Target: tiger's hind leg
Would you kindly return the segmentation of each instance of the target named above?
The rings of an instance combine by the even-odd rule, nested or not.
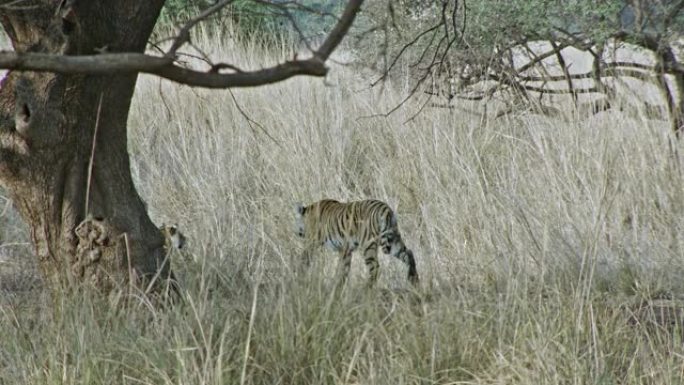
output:
[[[295,261],[295,271],[298,276],[302,276],[309,271],[311,266],[312,260],[313,247],[307,245],[301,253],[298,260]]]
[[[378,278],[379,272],[379,264],[377,256],[377,243],[373,243],[368,245],[364,251],[364,262],[368,269],[369,278],[368,285],[369,288],[374,286]]]
[[[419,283],[419,278],[416,267],[415,259],[412,251],[404,246],[403,252],[400,252],[397,257],[408,266],[408,273],[407,277],[410,283],[415,286]]]
[[[408,273],[407,277],[410,283],[415,286],[419,281],[419,277],[417,271],[415,259],[412,251],[406,247],[399,234],[397,232],[388,234],[381,240],[384,253],[389,254],[402,261],[408,268]]]

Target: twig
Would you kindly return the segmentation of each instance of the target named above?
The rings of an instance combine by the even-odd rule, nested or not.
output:
[[[251,129],[254,130],[253,124],[255,125],[270,139],[280,148],[283,149],[283,148],[279,141],[269,134],[267,130],[262,125],[251,118],[249,116],[241,107],[236,98],[232,90],[228,90],[236,107],[240,113],[246,120]]]
[[[92,172],[94,163],[94,159],[96,148],[96,143],[101,113],[102,102],[103,98],[103,93],[100,93],[97,112],[91,149],[91,155],[89,160],[86,189],[85,206],[84,214],[86,217],[89,213],[89,208],[90,192],[92,177]]]
[[[177,50],[190,41],[190,30],[195,27],[198,23],[224,8],[226,6],[236,0],[222,0],[207,8],[198,15],[190,20],[182,27],[169,50],[166,53],[165,57],[175,57]]]

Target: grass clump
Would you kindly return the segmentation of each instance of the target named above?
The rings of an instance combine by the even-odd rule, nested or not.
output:
[[[130,119],[130,150],[137,184],[155,222],[178,223],[188,238],[188,257],[173,260],[184,289],[184,303],[169,309],[155,309],[135,294],[119,309],[83,294],[64,298],[55,306],[47,306],[36,291],[3,295],[0,305],[0,383],[314,384],[505,383],[677,384],[682,382],[681,299],[683,203],[680,157],[670,147],[674,141],[665,122],[639,120],[617,112],[606,112],[585,120],[562,121],[525,114],[494,119],[443,109],[426,111],[412,119],[421,103],[413,100],[389,117],[377,117],[399,103],[409,90],[392,82],[381,90],[363,88],[364,80],[353,69],[334,64],[327,81],[299,78],[266,88],[226,91],[194,90],[142,75]],[[402,263],[382,256],[379,288],[364,292],[365,269],[360,258],[354,258],[350,280],[342,292],[333,291],[335,256],[321,249],[307,276],[296,278],[293,271],[302,245],[293,233],[294,204],[328,197],[346,200],[374,197],[395,207],[403,237],[416,254],[422,285],[420,293],[410,293]],[[292,56],[290,52],[270,53],[247,41],[198,39],[209,54],[246,68]],[[0,288],[7,288],[8,270],[0,272]]]

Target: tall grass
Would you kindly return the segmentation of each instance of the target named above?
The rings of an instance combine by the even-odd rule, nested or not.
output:
[[[569,122],[525,114],[490,120],[448,109],[429,109],[414,117],[421,103],[413,99],[389,117],[381,116],[405,98],[408,84],[399,77],[382,89],[368,89],[369,79],[354,67],[333,65],[327,80],[299,78],[259,89],[224,91],[196,90],[141,76],[130,119],[130,149],[137,186],[156,222],[177,223],[190,240],[185,258],[175,258],[174,265],[185,289],[185,302],[171,309],[154,309],[141,300],[117,310],[87,296],[70,296],[52,310],[30,299],[0,301],[0,383],[244,384],[402,384],[406,383],[597,384],[678,384],[684,381],[684,365],[677,297],[682,294],[684,205],[681,161],[669,145],[673,142],[666,123],[631,119],[616,111]],[[381,256],[381,278],[375,290],[363,291],[366,274],[360,258],[354,258],[351,280],[341,293],[331,289],[337,256],[322,249],[306,278],[292,275],[302,245],[293,233],[294,204],[326,197],[343,200],[379,198],[396,208],[403,237],[416,254],[422,281],[418,296],[406,293],[405,267],[398,261]],[[264,52],[259,46],[215,36],[202,41],[205,50],[246,68],[292,56],[290,52]]]

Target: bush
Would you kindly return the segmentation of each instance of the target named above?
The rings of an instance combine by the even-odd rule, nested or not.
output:
[[[324,2],[317,0],[307,0],[285,3],[278,1],[272,1],[236,0],[221,13],[219,17],[211,18],[208,22],[219,26],[226,23],[231,23],[236,26],[239,33],[248,36],[256,35],[266,41],[281,41],[283,37],[294,36],[301,32],[305,37],[310,38],[322,35],[331,28],[336,19],[330,15],[338,13],[344,3],[340,1]],[[160,24],[169,26],[183,23],[198,13],[203,9],[211,5],[211,1],[203,0],[167,0],[160,17]]]

